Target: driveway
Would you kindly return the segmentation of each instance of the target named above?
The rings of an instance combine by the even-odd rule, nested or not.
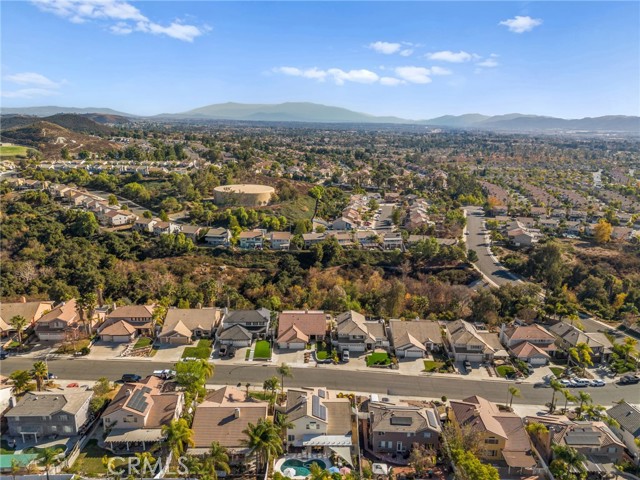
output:
[[[402,358],[398,360],[399,372],[403,374],[419,375],[423,372],[425,368],[424,364],[425,358]]]
[[[182,356],[186,345],[160,345],[154,357],[152,357],[153,361],[162,362],[178,362]]]
[[[313,351],[304,349],[300,350],[294,350],[280,349],[276,348],[273,352],[271,364],[278,365],[285,363],[291,367],[304,368],[311,366],[315,366]],[[304,359],[305,353],[310,353],[310,359],[309,363],[304,363]]]
[[[121,343],[109,342],[97,341],[92,347],[90,353],[85,357],[94,360],[100,360],[118,358],[121,353],[125,350],[128,344],[126,343]]]

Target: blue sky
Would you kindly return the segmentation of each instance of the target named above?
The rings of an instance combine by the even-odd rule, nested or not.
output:
[[[131,113],[145,115],[180,111],[221,102],[274,103],[289,101],[307,101],[335,105],[369,113],[419,119],[448,114],[478,113],[497,114],[516,112],[572,118],[613,114],[639,115],[640,109],[640,2],[205,2],[98,0],[37,0],[2,2],[2,105],[6,107],[46,105],[108,107]]]

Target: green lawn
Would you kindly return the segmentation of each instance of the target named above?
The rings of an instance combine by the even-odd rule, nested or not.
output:
[[[506,378],[508,375],[511,376],[515,374],[516,370],[516,369],[511,366],[507,365],[503,365],[496,367],[497,374],[499,375]]]
[[[270,342],[266,340],[261,340],[256,342],[254,352],[254,359],[270,359],[272,354],[271,349]]]
[[[0,157],[22,156],[26,156],[28,148],[26,147],[15,145],[2,145],[0,148]]]
[[[292,223],[299,220],[311,219],[315,205],[315,200],[305,194],[292,201],[283,202],[281,205],[274,206],[274,210],[277,210],[280,215],[284,215]]]
[[[183,353],[182,358],[193,357],[199,359],[208,359],[211,353],[211,341],[207,339],[200,339],[195,347],[186,347]]]
[[[425,368],[424,372],[436,372],[446,364],[444,362],[428,360],[425,360],[424,363]]]
[[[57,349],[56,353],[61,354],[71,354],[79,351],[86,347],[91,343],[89,339],[84,339],[74,342],[65,343]]]
[[[550,367],[550,369],[554,375],[558,378],[560,378],[562,375],[564,371],[564,368],[560,367]]]
[[[104,455],[113,456],[111,453],[98,447],[96,439],[91,439],[85,446],[80,453],[73,467],[77,471],[85,476],[92,477],[102,476],[106,474],[107,470],[103,464],[102,459]],[[114,462],[114,467],[125,462]]]
[[[153,343],[153,339],[152,339],[148,337],[140,337],[137,341],[134,347],[134,349],[142,348],[150,346]]]
[[[366,366],[381,365],[388,365],[392,362],[389,356],[386,352],[374,352],[366,357]]]
[[[316,356],[318,360],[325,360],[329,358],[331,353],[330,350],[330,345],[325,342],[316,342]],[[324,349],[323,347],[323,343],[324,343]]]

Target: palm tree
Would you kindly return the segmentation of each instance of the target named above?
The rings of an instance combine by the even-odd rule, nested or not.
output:
[[[206,380],[210,378],[213,374],[215,369],[214,365],[207,360],[205,359],[200,359],[201,371],[203,376],[202,381],[206,384]]]
[[[260,419],[256,425],[249,423],[247,427],[243,432],[247,438],[242,440],[243,445],[249,448],[249,455],[254,455],[256,459],[256,467],[258,472],[262,472],[262,467],[267,467],[270,463],[271,459],[283,453],[282,440],[276,427],[270,420]]]
[[[263,384],[263,389],[266,391],[270,391],[273,398],[275,395],[275,393],[278,388],[280,384],[279,380],[276,376],[272,376],[264,381]]]
[[[554,459],[551,463],[551,471],[555,478],[561,480],[568,480],[574,478],[578,478],[583,479],[586,475],[586,468],[584,464],[586,457],[582,454],[572,447],[561,445],[553,445],[552,447]]]
[[[181,459],[181,465],[178,470],[181,475],[184,475],[185,478],[192,478],[196,477],[196,474],[202,470],[202,462],[197,456],[188,455]]]
[[[579,405],[579,412],[582,412],[584,405],[592,403],[591,395],[589,393],[580,391],[578,395]]]
[[[511,409],[512,405],[513,399],[514,397],[518,397],[522,396],[520,391],[517,387],[513,386],[509,386],[508,390],[510,395],[509,406]]]
[[[290,378],[293,376],[292,368],[290,366],[283,362],[277,369],[277,373],[281,376],[281,380],[280,384],[281,390],[281,396],[284,397],[284,379],[285,377]]]
[[[171,421],[169,425],[164,425],[162,428],[162,433],[166,438],[166,442],[173,453],[174,457],[178,457],[184,453],[185,445],[193,447],[195,445],[193,437],[194,433],[184,418],[182,418]]]
[[[564,388],[562,384],[556,379],[551,379],[549,384],[553,391],[552,398],[552,399],[550,403],[550,412],[548,413],[552,413],[555,409],[556,403],[555,404],[556,398],[556,396],[557,392],[561,392]]]
[[[564,411],[566,413],[568,407],[568,403],[570,402],[574,402],[578,400],[576,396],[571,393],[569,389],[563,389],[562,392],[565,398],[565,402]]]
[[[625,348],[623,350],[625,354],[625,359],[626,363],[628,361],[630,356],[631,356],[631,352],[633,352],[638,344],[638,340],[632,337],[625,337],[623,345],[621,345]]]
[[[310,474],[308,478],[311,480],[331,480],[331,476],[329,472],[321,467],[316,463],[312,463],[310,469]]]
[[[43,381],[48,378],[48,368],[46,363],[42,361],[34,362],[33,368],[31,372],[32,377],[36,380],[37,388],[38,391],[42,391]]]
[[[286,430],[290,428],[294,428],[295,425],[289,419],[287,414],[280,412],[276,412],[275,417],[275,424],[280,430],[281,437],[284,439],[286,434]]]
[[[23,392],[27,390],[32,379],[31,371],[23,370],[17,370],[12,372],[9,376],[13,384],[12,389],[12,394],[18,394]]]
[[[16,478],[16,475],[22,470],[22,466],[20,462],[15,458],[11,458],[11,473],[13,480],[17,479]]]
[[[37,461],[41,466],[45,468],[46,476],[47,480],[49,480],[49,475],[51,467],[59,463],[59,456],[63,451],[60,449],[48,448],[44,448],[38,452],[37,457]]]
[[[325,188],[320,185],[316,185],[310,189],[308,193],[314,200],[315,198],[315,205],[314,212],[312,217],[312,221],[314,219],[317,213],[319,203],[322,198],[324,194],[324,189]]]
[[[90,292],[82,295],[77,299],[76,304],[76,309],[85,328],[85,332],[87,335],[91,335],[91,328],[96,306],[97,306],[97,297],[95,293]]]
[[[26,318],[20,315],[17,315],[12,317],[9,321],[10,325],[15,328],[18,336],[18,342],[22,348],[22,332],[29,322]]]
[[[156,459],[152,455],[151,453],[147,452],[140,453],[136,453],[135,455],[139,462],[139,472],[140,480],[142,480],[144,476],[144,472],[148,469],[150,474],[154,475],[155,474],[153,465]]]
[[[230,473],[229,458],[226,448],[222,446],[217,442],[213,442],[204,463],[205,463],[206,470],[205,474],[209,474],[213,480],[217,480],[219,471],[229,474]]]

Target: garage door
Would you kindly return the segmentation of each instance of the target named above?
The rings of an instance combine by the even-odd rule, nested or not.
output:
[[[348,344],[350,345],[346,345],[340,346],[340,351],[347,350],[349,350],[349,352],[364,352],[365,350],[365,345],[363,344]]]
[[[462,361],[479,362],[483,362],[484,358],[482,354],[462,354],[460,360]]]
[[[532,366],[539,366],[546,365],[547,361],[547,359],[543,357],[534,357],[530,359],[529,362]]]
[[[405,353],[405,358],[419,358],[423,357],[423,352],[420,350],[406,350]]]
[[[232,341],[231,344],[236,347],[246,347],[250,346],[250,342],[245,340],[240,340],[236,341]]]

